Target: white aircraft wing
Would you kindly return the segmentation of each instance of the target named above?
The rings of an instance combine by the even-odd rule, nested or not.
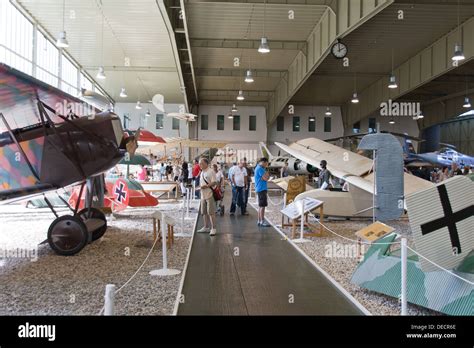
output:
[[[181,147],[200,148],[219,148],[217,149],[224,148],[227,144],[227,142],[220,141],[204,140],[199,140],[183,139],[177,138],[179,139],[174,139],[166,143],[160,143],[153,146],[143,147],[139,147],[137,150],[138,153],[146,154],[150,153],[155,153],[162,152],[169,149]]]
[[[166,116],[182,120],[192,121],[196,121],[195,120],[197,116],[193,114],[189,113],[167,113]]]
[[[352,163],[348,166],[348,162],[355,160],[360,164],[365,166],[363,173],[367,173],[372,167],[372,161],[364,157],[328,143],[318,139],[306,139],[295,143],[290,146],[276,142],[275,143],[277,146],[294,157],[299,159],[320,169],[320,161],[324,159],[328,162],[327,167],[331,174],[346,181],[350,184],[354,185],[372,194],[373,192],[373,183],[354,173],[361,172],[354,169],[352,173],[348,171],[345,167],[351,168],[353,167]],[[309,147],[309,145],[305,146],[301,142],[308,144],[307,140],[310,140],[312,144],[321,143],[331,146],[329,147],[319,146],[317,151]],[[349,158],[345,162],[344,158]],[[344,168],[342,165],[344,163]],[[316,140],[315,142],[311,141]]]

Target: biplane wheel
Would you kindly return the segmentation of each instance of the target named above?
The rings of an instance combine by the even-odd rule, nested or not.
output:
[[[99,219],[103,221],[104,221],[104,226],[101,227],[97,229],[92,232],[92,241],[94,241],[101,238],[105,233],[107,229],[107,220],[105,215],[103,212],[96,208],[90,208],[90,217],[88,214],[89,209],[87,208],[83,208],[85,209],[80,210],[77,215],[78,216],[84,221],[88,219]]]
[[[85,224],[80,218],[75,216],[66,215],[60,217],[53,221],[48,230],[48,242],[51,248],[58,254],[67,256],[77,254],[88,242],[88,232]]]

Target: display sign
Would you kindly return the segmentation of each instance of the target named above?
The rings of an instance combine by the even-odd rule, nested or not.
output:
[[[282,214],[293,220],[301,216],[302,206],[304,202],[304,212],[305,214],[319,207],[323,204],[323,201],[308,197],[306,198],[293,202],[288,205],[283,209],[281,211]]]
[[[366,227],[356,232],[356,236],[367,242],[373,242],[387,235],[395,230],[394,228],[385,224],[381,222],[377,221]]]

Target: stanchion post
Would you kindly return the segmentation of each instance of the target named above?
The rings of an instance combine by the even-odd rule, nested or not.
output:
[[[300,233],[300,237],[302,241],[304,238],[304,221],[305,205],[305,201],[303,198],[301,201],[301,218]]]
[[[115,292],[116,286],[113,284],[107,284],[106,287],[104,299],[105,299],[105,304],[104,315],[111,316],[109,315],[114,315],[114,304]]]
[[[402,237],[401,242],[401,315],[407,315],[407,239]]]
[[[167,264],[167,235],[168,225],[165,216],[162,212],[161,217],[161,225],[162,243],[162,247],[163,265],[162,269],[154,270],[150,271],[149,274],[153,276],[164,276],[175,275],[180,273],[180,271],[175,269],[168,269]]]

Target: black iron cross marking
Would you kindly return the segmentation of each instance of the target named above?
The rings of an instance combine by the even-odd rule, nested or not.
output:
[[[119,203],[123,203],[121,202],[126,199],[126,193],[124,190],[124,184],[122,183],[120,183],[119,187],[116,187],[115,190],[116,198]]]
[[[444,213],[444,217],[437,219],[421,225],[422,236],[440,229],[444,227],[448,227],[451,243],[453,248],[458,254],[461,253],[461,248],[459,236],[456,224],[458,222],[466,219],[474,215],[474,205],[471,205],[454,213],[451,206],[445,184],[437,187],[443,209]]]

